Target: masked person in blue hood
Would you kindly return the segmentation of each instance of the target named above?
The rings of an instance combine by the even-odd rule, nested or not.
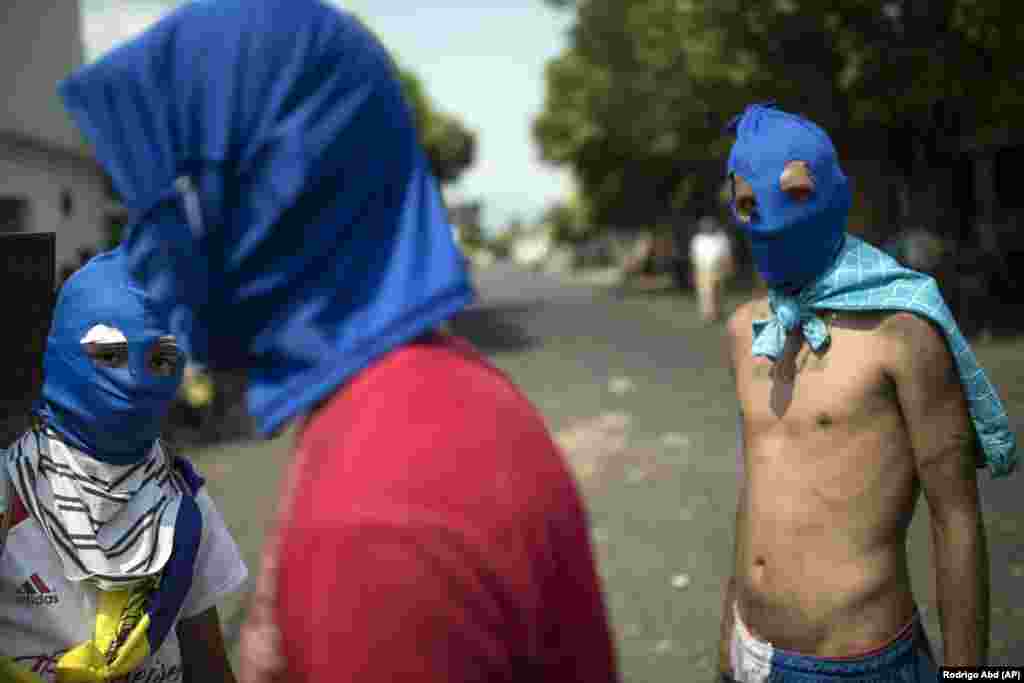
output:
[[[729,321],[731,363],[741,410],[740,485],[734,574],[726,588],[721,641],[721,667],[726,681],[936,681],[936,669],[911,590],[905,538],[921,490],[931,511],[937,596],[946,665],[985,665],[989,614],[988,561],[975,472],[986,464],[997,477],[1014,470],[1016,441],[996,392],[977,363],[931,278],[903,268],[883,253],[845,232],[851,192],[828,135],[813,122],[770,106],[747,107],[731,127],[737,137],[728,161],[735,219],[751,240],[755,264],[770,288],[767,298],[740,306]]]
[[[216,603],[241,585],[248,574],[237,547],[198,476],[186,459],[168,453],[160,439],[161,425],[181,381],[184,357],[170,328],[168,309],[146,296],[128,277],[122,251],[115,250],[93,258],[65,282],[60,291],[44,356],[44,381],[35,425],[0,457],[0,497],[8,500],[9,530],[0,561],[0,680],[94,682],[132,680],[234,681],[222,642]]]
[[[185,4],[138,37],[73,75],[60,88],[67,107],[91,142],[133,216],[124,245],[131,271],[155,300],[182,304],[174,319],[190,322],[190,352],[204,366],[249,370],[248,406],[262,432],[269,434],[298,419],[296,453],[280,503],[281,520],[269,542],[242,646],[243,680],[322,681],[612,681],[616,679],[613,647],[589,540],[586,515],[572,478],[539,415],[508,379],[465,343],[441,330],[444,322],[472,302],[473,290],[386,49],[352,16],[316,0],[208,0]]]

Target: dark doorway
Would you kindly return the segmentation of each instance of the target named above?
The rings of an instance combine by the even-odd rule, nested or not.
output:
[[[28,426],[31,406],[41,387],[43,353],[49,329],[54,301],[55,277],[55,233],[28,233],[0,235],[0,291],[5,292],[5,335],[0,341],[0,355],[5,361],[2,369],[4,381],[0,386],[0,447],[7,447],[14,438]]]
[[[20,233],[29,231],[29,203],[27,199],[20,197],[0,197],[0,233]]]

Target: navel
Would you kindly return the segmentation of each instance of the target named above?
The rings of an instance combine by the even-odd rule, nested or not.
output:
[[[830,415],[826,413],[819,413],[816,418],[816,422],[818,426],[824,429],[829,427],[832,425],[833,421]]]
[[[766,568],[766,559],[762,556],[758,556],[754,558],[750,576],[755,582],[759,582],[763,581]]]

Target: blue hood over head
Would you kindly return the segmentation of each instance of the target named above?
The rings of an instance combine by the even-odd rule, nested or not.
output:
[[[728,160],[728,173],[740,176],[753,187],[758,209],[750,221],[737,219],[737,223],[750,237],[755,265],[770,287],[778,291],[794,293],[813,281],[834,264],[842,248],[851,201],[849,183],[839,165],[835,149],[827,133],[815,124],[797,115],[785,112],[768,105],[751,105],[729,125],[737,138]],[[785,165],[792,161],[806,161],[814,182],[814,192],[804,201],[797,201],[782,191],[780,181]]]
[[[181,383],[184,362],[179,362],[173,375],[157,376],[147,368],[146,356],[159,339],[171,333],[167,309],[152,300],[129,279],[121,249],[98,255],[67,279],[59,292],[44,358],[44,380],[39,411],[49,426],[71,445],[97,459],[115,465],[131,464],[145,457],[160,434],[163,421]],[[95,364],[85,351],[81,342],[96,325],[119,330],[127,341],[128,362],[126,367],[106,367]]]
[[[136,38],[70,76],[59,89],[67,107],[92,144],[134,217],[123,244],[131,272],[154,299],[181,304],[174,323],[188,328],[193,358],[214,368],[249,368],[249,409],[265,434],[309,409],[381,355],[437,326],[473,300],[469,277],[405,101],[395,67],[383,46],[351,15],[316,0],[198,0],[182,6]]]

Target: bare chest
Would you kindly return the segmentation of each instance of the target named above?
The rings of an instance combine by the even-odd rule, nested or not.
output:
[[[781,357],[775,361],[762,357],[744,356],[737,362],[737,386],[748,428],[772,429],[779,426],[794,430],[827,429],[843,426],[852,427],[878,417],[879,413],[892,413],[899,410],[894,384],[885,371],[880,347],[870,330],[843,328],[832,325],[830,331],[831,342],[823,351],[813,351],[798,333],[791,334]]]

